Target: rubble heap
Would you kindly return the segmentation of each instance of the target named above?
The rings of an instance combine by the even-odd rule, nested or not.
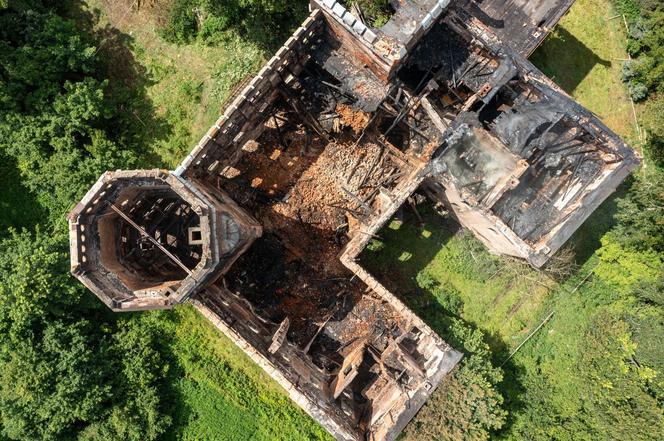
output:
[[[393,440],[462,357],[360,265],[356,259],[372,238],[419,187],[448,207],[460,223],[471,229],[493,252],[521,257],[541,267],[639,162],[633,151],[588,111],[577,104],[524,58],[539,44],[571,4],[572,0],[498,1],[403,0],[390,2],[395,12],[382,29],[373,29],[335,0],[311,0],[311,14],[263,69],[242,89],[208,133],[173,173],[162,170],[106,173],[70,215],[72,272],[115,311],[168,308],[188,300],[282,385],[296,402],[340,440]]]

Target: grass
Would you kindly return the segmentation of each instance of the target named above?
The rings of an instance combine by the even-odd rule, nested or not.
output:
[[[517,354],[502,386],[513,418],[503,437],[519,439],[517,429],[528,422],[528,407],[520,401],[537,387],[549,391],[553,401],[576,394],[581,380],[574,374],[584,330],[578,323],[587,323],[605,299],[606,287],[594,278],[570,294],[597,259],[593,255],[612,208],[606,204],[578,235],[577,255],[583,265],[578,274],[561,284],[519,263],[491,256],[477,240],[444,222],[431,210],[424,212],[425,224],[419,227],[407,214],[406,223],[393,222],[362,257],[373,273],[382,274],[401,296],[418,296],[417,275],[426,274],[462,299],[461,317],[485,332],[497,363],[516,347],[551,309],[557,313],[543,331]],[[279,386],[191,307],[185,306],[162,316],[173,361],[173,410],[175,423],[171,439],[238,439],[328,439],[327,434],[289,400]],[[229,33],[222,44],[208,47],[197,44],[178,46],[168,44],[157,36],[158,14],[152,9],[124,15],[129,1],[87,0],[90,10],[100,13],[102,27],[108,23],[124,34],[131,50],[127,57],[140,68],[132,71],[151,105],[135,117],[152,140],[144,158],[153,165],[175,167],[220,113],[222,103],[237,82],[258,69],[266,57],[256,45]],[[579,0],[554,33],[534,55],[533,61],[584,105],[599,115],[612,129],[629,140],[635,139],[630,102],[619,79],[624,33],[619,20],[606,21],[610,14],[607,0]],[[570,417],[580,409],[566,401],[557,405]],[[564,371],[567,381],[553,382]]]
[[[171,382],[174,386],[174,429],[166,439],[176,440],[330,440],[329,435],[303,411],[293,404],[280,387],[267,374],[189,305],[183,305],[175,310],[165,313],[154,313],[169,339],[168,350],[171,354],[173,369]]]
[[[232,91],[234,86],[244,78],[257,72],[265,60],[265,55],[257,44],[242,39],[235,33],[230,31],[223,35],[221,44],[207,46],[200,44],[177,45],[166,42],[158,35],[159,23],[165,19],[159,15],[167,12],[169,2],[160,0],[144,5],[137,11],[129,9],[132,3],[128,0],[86,0],[87,9],[98,21],[95,28],[104,36],[109,27],[122,33],[119,38],[107,38],[108,42],[101,47],[101,53],[110,52],[115,41],[130,48],[130,52],[122,54],[122,62],[111,68],[117,76],[144,89],[144,100],[150,104],[141,112],[135,114],[136,124],[143,127],[143,133],[148,137],[143,159],[151,166],[157,165],[167,168],[175,168],[186,156],[220,115],[224,101]]]
[[[531,57],[531,61],[568,93],[584,106],[598,115],[606,125],[630,142],[637,142],[636,133],[631,105],[626,89],[621,80],[622,61],[628,57],[625,48],[625,29],[621,19],[608,19],[614,16],[607,0],[578,0],[544,43]]]
[[[456,231],[458,227],[451,221],[444,221],[430,207],[422,212],[424,225],[418,225],[412,214],[406,212],[403,223],[394,221],[380,232],[381,241],[374,241],[362,257],[363,262],[372,273],[379,274],[397,293],[414,294],[418,291],[417,277],[425,274],[437,281],[447,290],[456,293],[463,303],[462,317],[488,334],[494,352],[503,352],[505,347],[516,346],[523,339],[523,335],[535,322],[540,304],[547,291],[545,285],[550,282],[547,277],[519,262],[503,259],[490,255],[483,245],[468,232]]]

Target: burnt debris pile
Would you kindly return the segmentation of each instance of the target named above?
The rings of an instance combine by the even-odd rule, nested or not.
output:
[[[407,0],[391,2],[394,12],[380,30],[366,23],[360,8],[349,9],[335,0],[313,0],[311,15],[257,75],[236,94],[222,116],[175,171],[107,172],[70,215],[73,273],[114,310],[165,309],[188,300],[288,391],[289,396],[340,440],[393,440],[462,357],[357,262],[361,251],[417,189],[422,189],[476,234],[493,252],[521,257],[540,267],[639,162],[633,151],[594,116],[574,102],[523,57],[538,44],[572,2],[553,0],[530,2]],[[512,8],[521,21],[510,22]]]

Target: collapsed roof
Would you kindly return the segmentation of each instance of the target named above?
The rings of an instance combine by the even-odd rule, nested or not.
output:
[[[394,13],[383,29],[372,28],[336,0],[313,1],[311,15],[250,83],[238,92],[221,117],[174,172],[120,172],[102,178],[70,216],[73,273],[114,310],[168,308],[187,299],[284,387],[292,398],[339,440],[393,440],[462,357],[357,262],[359,254],[418,187],[447,207],[494,252],[522,257],[541,267],[639,161],[632,150],[590,113],[577,104],[525,59],[570,5],[570,1],[531,2],[402,0],[392,2]]]

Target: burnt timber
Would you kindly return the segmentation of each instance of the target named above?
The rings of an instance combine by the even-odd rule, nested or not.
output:
[[[114,311],[168,309],[187,300],[282,385],[291,398],[339,440],[394,440],[462,357],[357,262],[361,251],[416,190],[423,190],[477,236],[494,253],[515,256],[541,268],[640,161],[637,155],[593,114],[576,103],[526,59],[572,4],[572,0],[400,0],[391,2],[395,14],[381,29],[372,28],[335,0],[311,0],[310,15],[261,71],[237,94],[224,113],[176,170],[120,171],[105,173],[69,215],[72,273]]]

